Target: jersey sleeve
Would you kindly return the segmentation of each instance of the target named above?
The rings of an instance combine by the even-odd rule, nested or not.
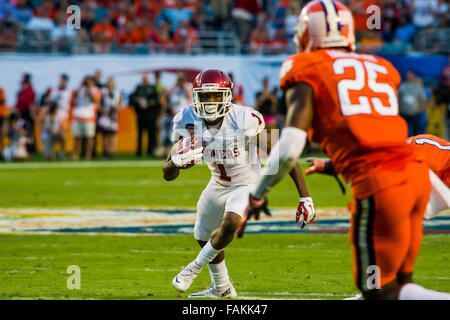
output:
[[[185,127],[185,125],[183,119],[183,111],[181,111],[176,114],[173,120],[173,125],[172,142],[173,143],[177,142],[180,138],[189,136],[189,135]]]
[[[253,109],[249,108],[249,110],[245,115],[245,134],[250,137],[257,136],[265,127],[265,123],[262,115],[257,111]]]
[[[309,55],[304,55],[300,54],[298,55],[292,56],[286,59],[283,63],[280,70],[280,88],[285,92],[291,87],[297,83],[301,82],[309,84],[313,89],[316,95],[319,91],[319,86],[320,80],[317,73],[318,73],[316,60]]]

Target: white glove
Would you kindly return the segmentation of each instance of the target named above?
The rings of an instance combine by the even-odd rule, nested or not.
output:
[[[178,142],[183,145],[178,146],[177,150],[174,155],[172,153],[171,159],[175,166],[182,168],[185,168],[191,165],[195,165],[196,164],[201,163],[203,155],[203,147],[198,142],[198,137],[192,140],[189,138],[185,138]]]
[[[313,221],[315,217],[315,210],[313,201],[311,197],[301,197],[299,201],[299,204],[296,213],[296,222],[298,223],[302,223],[301,229],[302,228],[307,224]]]

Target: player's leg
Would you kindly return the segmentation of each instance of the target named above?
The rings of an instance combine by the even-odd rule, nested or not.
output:
[[[228,272],[225,265],[225,261],[221,259],[221,255],[224,249],[233,239],[238,226],[246,209],[248,194],[253,186],[243,186],[229,190],[226,194],[225,213],[219,227],[212,233],[211,238],[203,247],[195,261],[195,264],[201,266],[208,264],[214,284],[214,286],[208,290],[190,296],[192,297],[207,296],[223,297],[236,296],[236,292],[229,279]]]
[[[254,186],[250,185],[235,188],[229,191],[226,197],[225,212],[219,228],[218,228],[212,233],[210,241],[204,246],[196,260],[197,264],[201,266],[212,261],[218,253],[226,247],[233,239],[236,231],[244,213],[248,202],[248,194]]]
[[[233,297],[237,296],[236,292],[229,278],[228,271],[225,264],[224,255],[224,249],[233,239],[241,218],[239,215],[233,212],[225,212],[221,225],[211,234],[211,239],[207,242],[205,244],[194,262],[198,266],[202,267],[208,264],[213,284],[211,287],[206,290],[190,295],[189,298],[220,298]]]
[[[223,216],[225,205],[225,201],[224,192],[211,180],[208,185],[202,193],[197,204],[197,217],[194,228],[194,238],[198,241],[206,244],[202,246],[201,254],[209,242],[212,232],[220,226]],[[204,265],[199,265],[199,263],[195,260],[183,269],[172,281],[173,286],[179,291],[184,291],[188,289]],[[211,262],[219,252],[218,250],[211,258]]]
[[[423,229],[423,217],[426,209],[430,191],[430,184],[426,170],[422,164],[414,164],[408,168],[410,175],[414,177],[413,183],[414,189],[418,192],[416,196],[417,202],[411,213],[411,239],[409,249],[397,276],[397,280],[399,287],[398,300],[446,300],[450,299],[450,294],[426,289],[419,285],[413,283],[413,275],[414,265],[419,252],[422,239]]]
[[[364,200],[356,200],[356,211],[352,216],[351,240],[354,263],[353,269],[355,283],[365,299],[396,299],[399,289],[396,278],[402,262],[408,251],[409,243],[409,213],[414,203],[414,198],[405,196],[410,191],[405,184],[385,189]]]

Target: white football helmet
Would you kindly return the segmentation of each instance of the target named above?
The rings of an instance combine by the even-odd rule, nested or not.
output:
[[[353,52],[355,48],[354,23],[351,11],[339,1],[329,0],[316,0],[310,2],[302,9],[297,21],[297,24],[294,31],[294,41],[298,52],[307,52],[323,48],[342,47],[347,47]]]

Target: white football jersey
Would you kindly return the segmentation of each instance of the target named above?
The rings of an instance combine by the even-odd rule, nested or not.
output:
[[[220,127],[216,128],[213,127],[207,128],[204,121],[195,114],[192,105],[184,107],[174,118],[173,142],[178,141],[182,137],[196,137],[201,140],[204,148],[203,153],[203,159],[207,164],[211,172],[213,179],[219,184],[225,186],[240,186],[256,183],[260,174],[260,166],[257,149],[257,136],[265,127],[264,121],[262,115],[257,111],[250,107],[233,104],[230,111],[226,114]]]

